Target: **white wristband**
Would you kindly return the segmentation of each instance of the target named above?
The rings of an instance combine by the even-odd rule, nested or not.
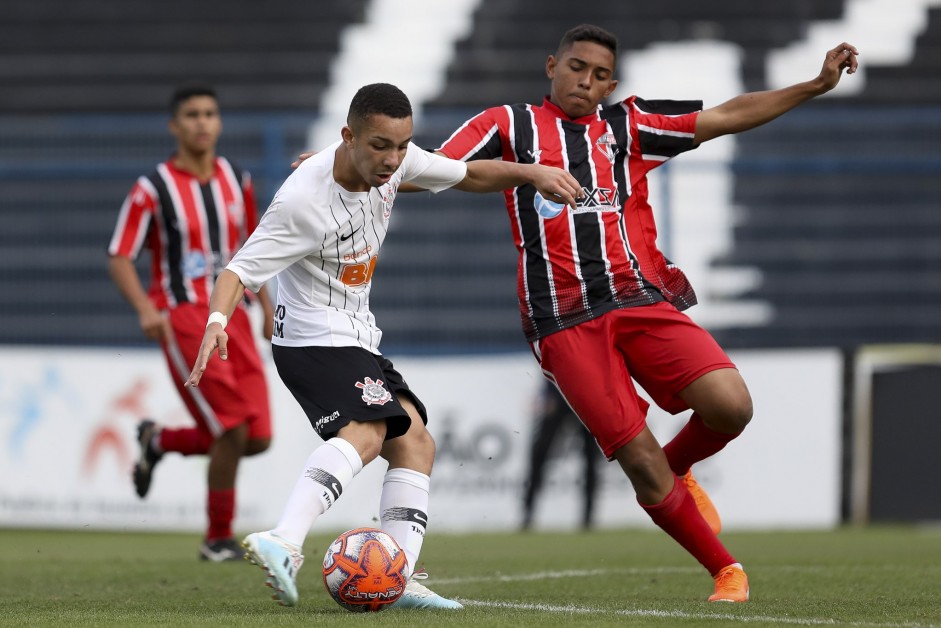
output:
[[[227,322],[227,316],[222,313],[218,311],[215,311],[210,314],[208,318],[206,327],[213,323],[218,323],[225,329]]]

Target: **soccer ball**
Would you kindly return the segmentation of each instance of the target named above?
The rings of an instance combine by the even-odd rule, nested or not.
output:
[[[358,528],[343,533],[332,542],[325,555],[323,565],[323,576],[326,589],[339,605],[353,612],[376,612],[382,610],[399,599],[404,592],[407,583],[408,567],[405,553],[391,536],[376,528]]]

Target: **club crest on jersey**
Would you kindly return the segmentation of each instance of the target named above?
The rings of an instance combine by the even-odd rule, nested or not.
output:
[[[596,142],[596,148],[602,152],[611,162],[614,162],[618,152],[617,141],[613,133],[606,133],[601,135]]]
[[[384,386],[383,380],[373,380],[369,377],[365,377],[363,382],[356,382],[355,386],[363,391],[362,396],[362,400],[368,405],[383,405],[392,400],[392,395]]]
[[[380,188],[380,192],[382,200],[383,216],[384,221],[388,221],[391,215],[393,203],[396,196],[398,185],[390,185]]]

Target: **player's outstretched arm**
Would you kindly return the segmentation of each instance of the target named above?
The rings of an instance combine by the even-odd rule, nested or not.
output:
[[[576,179],[566,170],[539,164],[524,164],[495,160],[482,160],[468,162],[467,174],[463,180],[453,187],[464,191],[475,192],[495,192],[527,184],[533,185],[545,198],[572,206],[576,206],[576,197],[581,196],[581,187]]]
[[[184,386],[193,387],[198,385],[213,353],[218,350],[220,359],[227,360],[227,343],[228,337],[224,330],[225,322],[215,321],[207,324],[205,332],[195,364]],[[227,269],[221,272],[215,283],[210,300],[210,312],[223,314],[226,320],[231,316],[244,293],[245,288],[238,275]]]
[[[743,94],[712,108],[704,110],[697,118],[695,134],[696,144],[724,135],[748,130],[766,123],[801,104],[834,88],[838,83],[844,70],[849,74],[856,73],[858,50],[852,45],[844,42],[827,52],[821,71],[815,79],[779,89]]]

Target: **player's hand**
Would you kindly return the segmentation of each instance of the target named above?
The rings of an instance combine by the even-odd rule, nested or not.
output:
[[[215,322],[207,326],[200,348],[197,360],[188,379],[185,383],[186,387],[197,387],[213,353],[218,350],[220,359],[227,360],[228,355],[227,350],[227,343],[228,337],[221,324]]]
[[[301,163],[312,156],[316,155],[315,151],[310,152],[304,152],[299,154],[297,160],[291,163],[292,169],[296,169]]]
[[[538,164],[533,165],[534,172],[531,183],[543,197],[553,202],[564,204],[573,207],[577,205],[577,199],[584,195],[580,183],[567,171],[559,168]]]
[[[160,311],[153,307],[149,307],[139,314],[139,324],[142,331],[146,337],[152,340],[160,340],[169,336],[169,322]]]
[[[844,42],[827,52],[824,63],[818,78],[823,84],[826,91],[833,89],[838,83],[844,70],[849,74],[855,73],[858,67],[857,55],[859,54],[855,46]]]

